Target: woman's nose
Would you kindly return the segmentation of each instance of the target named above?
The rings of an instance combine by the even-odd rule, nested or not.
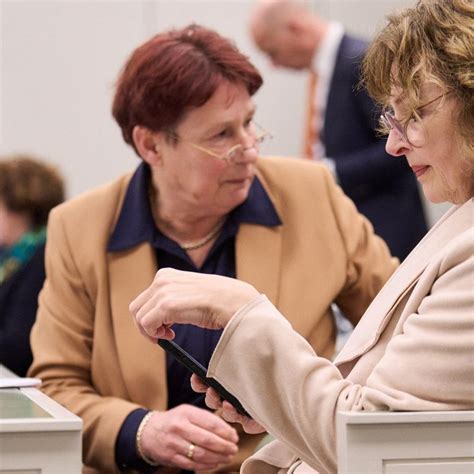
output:
[[[388,154],[396,157],[405,155],[406,151],[410,149],[410,144],[403,139],[403,138],[396,130],[392,129],[389,134],[387,140],[385,148]]]
[[[233,160],[234,164],[251,164],[255,162],[258,158],[258,148],[256,143],[252,144],[254,145],[248,146],[241,146]]]

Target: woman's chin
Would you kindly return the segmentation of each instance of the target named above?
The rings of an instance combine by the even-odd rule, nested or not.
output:
[[[439,204],[447,202],[453,204],[462,204],[468,200],[471,196],[467,195],[470,193],[463,192],[463,186],[460,186],[459,189],[454,190],[448,189],[438,189],[425,183],[422,185],[424,197],[430,202],[434,204]]]
[[[230,194],[226,200],[230,209],[231,210],[243,203],[247,198],[248,196],[248,188],[246,189],[240,189]]]
[[[426,190],[423,186],[423,192],[426,199],[430,202],[434,204],[439,204],[447,201],[446,197],[442,196],[438,193],[434,192],[431,190]]]

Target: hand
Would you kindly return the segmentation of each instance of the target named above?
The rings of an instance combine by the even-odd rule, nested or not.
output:
[[[189,405],[181,405],[164,412],[155,412],[146,425],[141,438],[141,447],[144,455],[162,465],[177,467],[188,470],[208,470],[215,469],[220,465],[229,463],[238,450],[237,444],[238,438],[237,431],[216,415],[206,410]],[[193,457],[188,457],[188,451],[191,444],[195,445]]]
[[[258,434],[267,431],[264,427],[251,418],[240,414],[230,403],[221,399],[217,391],[216,391],[211,387],[207,386],[199,377],[193,374],[191,378],[191,386],[194,391],[200,393],[206,393],[205,399],[206,405],[212,409],[217,410],[221,408],[220,414],[223,419],[231,423],[239,423],[242,425],[245,432],[251,434]]]
[[[236,311],[259,295],[255,288],[244,282],[234,279],[216,275],[211,275],[181,271],[169,268],[165,268],[158,271],[150,287],[144,291],[131,303],[129,308],[139,329],[146,337],[154,342],[159,338],[168,339],[174,338],[174,332],[168,327],[174,323],[191,324],[204,328],[215,329],[223,329]]]

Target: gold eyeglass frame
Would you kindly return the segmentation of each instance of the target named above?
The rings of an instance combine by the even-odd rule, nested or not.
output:
[[[253,145],[249,147],[245,147],[240,143],[231,147],[223,154],[219,154],[203,146],[184,139],[175,132],[169,129],[166,133],[167,133],[174,138],[179,140],[184,144],[186,144],[197,150],[217,159],[228,162],[233,162],[238,153],[254,148],[265,141],[273,138],[273,134],[259,125],[259,124],[252,120],[251,122],[257,131]]]

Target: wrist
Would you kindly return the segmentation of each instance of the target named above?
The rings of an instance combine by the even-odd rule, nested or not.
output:
[[[155,412],[151,411],[145,415],[140,424],[137,431],[136,436],[136,451],[139,457],[144,461],[151,466],[158,466],[159,464],[152,460],[144,454],[142,446],[142,441],[143,433],[147,424]]]

